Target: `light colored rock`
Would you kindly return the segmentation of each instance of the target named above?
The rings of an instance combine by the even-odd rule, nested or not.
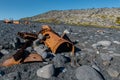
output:
[[[38,39],[34,41],[33,42],[33,48],[40,45],[40,40]]]
[[[88,51],[86,52],[90,52],[94,53],[95,51],[94,50],[89,48],[85,48],[84,50]]]
[[[110,61],[103,61],[103,65],[105,66],[109,66],[110,65]]]
[[[9,54],[9,52],[7,50],[3,49],[0,51],[2,54]]]
[[[112,50],[108,51],[108,53],[113,54],[114,52],[115,51],[110,51]]]
[[[92,68],[97,69],[95,70],[100,71],[100,67],[99,69],[98,66],[94,65],[92,65]]]
[[[34,33],[38,32],[36,30],[32,30],[33,34]]]
[[[36,46],[38,47],[34,47],[34,49],[37,53],[41,55],[44,60],[47,56],[47,53],[44,48],[41,48],[41,46]]]
[[[12,40],[14,41],[9,44],[15,49],[17,49],[21,44],[21,43],[20,39],[16,37],[17,38],[15,38]]]
[[[120,54],[116,53],[112,53],[114,54],[110,54],[110,56],[114,57],[117,56],[115,57],[120,57]]]
[[[44,78],[49,78],[53,76],[55,71],[54,65],[52,64],[48,64],[50,65],[47,65],[37,70],[37,76]]]
[[[94,49],[97,48],[98,45],[97,44],[93,44],[92,46]]]
[[[98,43],[97,41],[97,45],[101,45],[107,47],[111,45],[111,41],[99,41]]]
[[[69,61],[66,57],[60,54],[59,54],[55,55],[55,56],[52,60],[57,67],[62,67],[65,63]]]
[[[98,51],[96,51],[96,54],[100,54],[100,52]]]
[[[69,34],[70,33],[66,28],[63,33]]]
[[[104,53],[100,53],[100,56],[102,60],[107,61],[111,61],[113,57],[108,54]]]
[[[79,42],[81,40],[75,40],[75,42]]]
[[[76,71],[75,75],[78,80],[103,80],[99,73],[91,67],[87,66],[80,66],[82,67],[78,67],[76,70]]]
[[[33,44],[33,48],[37,53],[41,55],[44,60],[47,56],[47,52],[45,51],[47,48],[45,45],[41,44],[40,43],[39,39],[38,39],[34,41]],[[40,37],[40,34],[39,35]]]
[[[39,34],[38,37],[39,39],[43,39],[43,35],[41,34]]]
[[[111,68],[110,67],[107,71],[110,76],[113,77],[118,77],[118,76],[120,73],[117,71]]]
[[[97,42],[97,43],[92,45],[93,48],[97,48],[99,46],[108,47],[112,44],[111,41],[101,41]]]
[[[32,52],[33,48],[32,50],[32,47],[27,47],[26,49],[27,51]]]
[[[81,55],[80,52],[75,52],[75,56],[77,57]]]
[[[3,47],[2,44],[1,46],[0,44],[0,51]]]
[[[118,41],[113,41],[113,43],[120,45],[120,42]]]
[[[65,68],[61,71],[64,73],[68,70]]]

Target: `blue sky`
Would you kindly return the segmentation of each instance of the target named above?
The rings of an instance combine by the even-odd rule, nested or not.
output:
[[[3,19],[7,18],[10,19],[8,18],[19,19],[24,17],[28,17],[36,15],[42,13],[52,10],[61,10],[76,9],[80,9],[95,8],[100,8],[109,7],[107,8],[115,7],[119,7],[120,9],[120,0],[0,0],[0,20]]]

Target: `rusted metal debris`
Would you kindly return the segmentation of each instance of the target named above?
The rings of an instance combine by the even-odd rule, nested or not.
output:
[[[24,21],[24,24],[30,24],[30,22],[28,21]]]
[[[4,22],[4,23],[8,24],[6,23],[13,23],[13,20],[11,20],[5,19]]]
[[[19,35],[21,38],[34,41],[35,40],[38,38],[38,35],[33,33],[22,32],[18,32],[17,35]]]
[[[40,41],[40,43],[41,43],[48,47],[49,50],[54,54],[61,52],[65,52],[70,51],[72,52],[72,55],[74,55],[74,46],[70,40],[66,35],[67,34],[63,34],[62,36],[59,35],[55,32],[47,25],[43,25],[42,27],[42,31],[41,29],[40,32],[35,34],[31,33],[22,32],[18,32],[18,34],[21,38],[26,39],[27,39],[27,40],[24,45],[20,48],[21,49],[17,51],[12,57],[8,59],[3,62],[2,66],[10,66],[16,64],[18,64],[26,62],[41,61],[43,61],[43,58],[41,57],[42,56],[36,53],[27,53],[26,55],[25,50],[25,49],[30,46],[32,46],[34,40],[35,41],[37,38],[38,40],[38,35],[42,34],[41,35],[44,37],[38,41]]]
[[[14,20],[10,19],[12,20],[8,19],[6,19],[5,18],[4,23],[9,24],[22,24],[29,25],[30,23],[31,22],[26,20],[24,21]]]
[[[13,20],[13,24],[20,24],[20,21],[16,21],[18,20],[14,21]]]
[[[21,50],[19,50],[11,57],[3,62],[2,66],[9,66],[22,63],[27,62],[40,61],[42,61],[43,60],[41,56],[35,53],[25,53],[25,49],[30,46],[31,46],[31,45],[33,41],[31,40],[30,40],[26,41],[26,43],[19,49]]]
[[[49,49],[53,52],[52,53],[64,52],[68,51],[72,51],[73,55],[74,53],[74,47],[72,43],[66,39],[64,39],[64,37],[65,35],[60,36],[55,32],[47,25],[43,25],[45,26],[42,26],[42,30],[39,32],[44,36],[45,36],[44,44],[49,48],[51,48]]]
[[[4,23],[9,24],[20,24],[20,21],[16,20],[12,20],[6,19],[5,18]]]

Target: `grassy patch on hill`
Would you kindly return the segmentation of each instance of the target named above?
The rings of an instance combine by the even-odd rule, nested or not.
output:
[[[51,23],[58,24],[62,23],[60,21],[54,18],[50,18],[52,19],[44,19],[36,20],[36,22],[47,23]]]

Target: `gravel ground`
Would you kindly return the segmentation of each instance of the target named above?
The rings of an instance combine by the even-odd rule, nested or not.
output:
[[[0,67],[0,80],[82,80],[80,79],[89,80],[96,80],[94,79],[101,80],[120,80],[120,35],[120,30],[115,29],[101,28],[87,27],[77,26],[63,25],[47,24],[50,25],[52,29],[56,32],[61,35],[64,30],[66,29],[70,32],[68,35],[72,42],[73,40],[75,47],[76,45],[76,60],[79,65],[72,67],[74,66],[71,66],[69,54],[69,52],[63,53],[62,53],[55,58],[46,59],[47,62],[46,63],[42,62],[36,62],[32,63],[20,64],[8,67]],[[10,45],[13,43],[15,43],[15,38],[20,38],[16,35],[17,33],[18,32],[37,32],[41,29],[41,25],[45,24],[43,23],[38,23],[30,22],[32,23],[28,25],[22,24],[17,25],[13,24],[6,24],[1,21],[0,22],[0,62],[4,61],[7,58],[11,56],[17,51],[17,50]],[[53,75],[49,78],[46,79],[46,78],[39,77],[36,72],[37,72],[38,69],[40,69],[49,64],[53,64],[55,68],[51,68],[56,70],[54,70],[54,75]],[[67,60],[66,59],[69,59],[67,62],[63,62]],[[23,41],[21,38],[19,39],[22,41]],[[64,59],[65,57],[65,60],[62,59]]]

